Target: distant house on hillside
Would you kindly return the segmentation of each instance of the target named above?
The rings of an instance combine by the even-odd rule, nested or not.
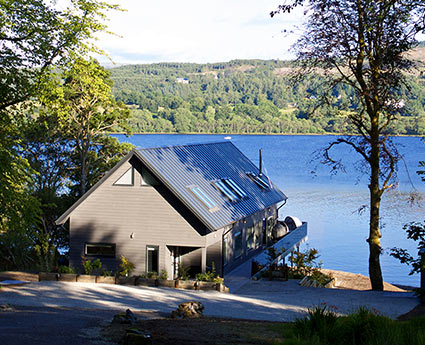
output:
[[[80,266],[82,257],[91,259],[100,258],[105,266],[113,270],[117,269],[122,254],[136,265],[136,273],[167,270],[169,279],[177,276],[179,264],[190,267],[192,276],[198,272],[204,271],[214,263],[218,273],[224,275],[262,250],[269,244],[272,231],[278,219],[278,205],[286,200],[286,196],[243,154],[230,141],[215,143],[187,145],[133,150],[57,220],[57,224],[63,224],[69,220],[70,236],[70,263],[75,267]]]
[[[176,82],[179,83],[189,84],[189,79],[187,78],[178,78],[177,77]]]

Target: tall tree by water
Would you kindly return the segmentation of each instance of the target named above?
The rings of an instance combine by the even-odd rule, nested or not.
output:
[[[61,134],[68,142],[70,153],[69,160],[70,178],[74,184],[72,188],[74,195],[81,196],[108,170],[131,149],[131,145],[119,143],[117,139],[104,133],[116,130],[127,131],[130,114],[128,107],[121,102],[117,102],[111,93],[112,82],[110,78],[110,72],[104,69],[96,60],[79,58],[65,71],[57,77],[54,73],[51,77],[52,81],[56,80],[60,83],[54,87],[49,87],[42,98],[46,111],[53,113],[61,127]]]
[[[26,231],[35,225],[40,211],[37,200],[31,196],[34,172],[24,157],[20,154],[22,147],[22,134],[20,126],[49,69],[66,65],[69,61],[90,51],[100,51],[92,44],[95,33],[106,29],[104,22],[106,11],[119,7],[95,0],[70,0],[59,5],[56,1],[32,0],[2,0],[0,4],[0,206],[0,266],[10,268],[23,267],[30,264],[29,253],[32,247],[27,245],[30,236]]]
[[[369,176],[370,210],[369,235],[367,241],[369,245],[369,274],[373,290],[383,290],[383,281],[380,263],[381,248],[380,205],[383,193],[394,185],[399,156],[388,134],[388,127],[396,121],[400,110],[400,90],[405,82],[405,71],[411,68],[414,63],[408,59],[408,51],[417,45],[416,35],[425,29],[425,4],[423,0],[410,1],[390,0],[377,1],[369,0],[346,0],[342,1],[316,0],[293,0],[279,6],[271,15],[291,12],[295,7],[304,5],[307,18],[304,32],[296,44],[297,60],[301,67],[300,76],[318,72],[323,75],[326,81],[322,87],[323,95],[321,101],[325,102],[329,93],[335,85],[342,83],[353,87],[359,108],[350,111],[348,117],[356,130],[357,135],[338,138],[330,143],[323,151],[323,162],[335,169],[343,167],[342,161],[333,158],[332,149],[339,144],[347,145],[360,155]]]

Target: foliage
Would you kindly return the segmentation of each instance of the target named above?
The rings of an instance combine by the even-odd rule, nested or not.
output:
[[[96,33],[107,30],[104,22],[106,11],[120,7],[96,0],[76,0],[68,1],[66,6],[60,6],[54,1],[26,0],[5,0],[0,3],[0,45],[2,53],[0,59],[1,70],[0,75],[2,82],[0,90],[0,110],[25,101],[36,94],[39,84],[51,65],[64,65],[70,57],[85,55],[90,51],[102,52],[91,43]]]
[[[299,69],[297,79],[308,78],[310,74],[319,70],[323,77],[322,87],[316,89],[317,95],[311,113],[317,104],[327,104],[333,96],[333,88],[341,84],[351,87],[356,108],[350,110],[347,117],[357,135],[338,138],[330,143],[322,152],[322,163],[329,165],[332,172],[343,168],[342,160],[333,158],[333,147],[340,145],[346,145],[359,155],[361,171],[369,175],[370,205],[369,238],[369,274],[373,290],[383,290],[383,282],[380,264],[381,247],[380,216],[380,206],[382,195],[385,191],[393,187],[396,180],[397,164],[400,157],[389,136],[391,125],[397,122],[404,106],[402,95],[408,79],[406,73],[414,66],[414,62],[408,58],[406,52],[417,46],[416,35],[425,30],[425,6],[423,1],[414,0],[406,1],[395,0],[380,2],[369,0],[356,1],[352,0],[336,1],[316,0],[312,1],[294,0],[280,7],[278,11],[288,12],[296,6],[304,5],[307,21],[304,32],[295,45]]]
[[[103,271],[102,269],[101,275],[104,277],[108,277],[113,276],[113,272],[109,270],[104,269]]]
[[[61,265],[60,267],[59,265],[58,271],[59,273],[70,274],[74,274],[76,273],[74,268],[69,266]]]
[[[225,280],[224,279],[219,277],[217,274],[214,261],[212,261],[211,266],[211,271],[207,271],[203,273],[198,273],[195,275],[195,279],[198,281],[213,282],[217,283],[221,283]]]
[[[178,268],[178,279],[184,280],[188,280],[190,277],[189,273],[190,269],[190,267],[189,266],[185,266],[181,263],[179,263]]]
[[[97,259],[93,261],[83,258],[83,262],[82,263],[84,274],[89,275],[96,269],[100,270],[102,266],[100,259]]]
[[[158,279],[163,280],[167,280],[168,278],[168,272],[165,270],[161,270],[160,274],[158,275]]]
[[[124,277],[127,276],[128,276],[133,272],[135,268],[135,264],[128,260],[125,256],[121,256],[121,261],[120,266],[121,268],[120,275]]]
[[[146,275],[147,278],[150,279],[157,279],[158,277],[158,273],[155,271],[150,271],[152,272],[147,272]]]
[[[309,309],[308,316],[302,319],[298,319],[290,328],[290,332],[285,336],[286,340],[281,344],[292,344],[305,345],[309,344],[324,345],[343,345],[347,344],[358,345],[374,345],[378,344],[395,345],[417,345],[422,344],[425,339],[425,317],[415,318],[406,322],[395,321],[389,318],[380,315],[376,312],[363,308],[347,316],[337,316],[335,307],[328,307],[325,303],[312,309]]]
[[[311,248],[304,251],[305,252],[296,251],[288,258],[293,266],[291,270],[294,276],[299,277],[310,276],[319,272],[319,268],[321,267],[322,263],[317,261],[320,256],[317,249]]]
[[[408,253],[406,249],[397,248],[395,247],[391,249],[390,255],[394,257],[399,260],[402,264],[406,264],[412,267],[411,271],[409,275],[420,272],[425,269],[425,220],[423,224],[416,222],[412,222],[408,224],[404,225],[403,229],[407,232],[407,238],[412,240],[418,243],[417,248],[419,252],[422,250],[423,254],[418,256],[416,259]]]
[[[300,81],[295,85],[291,85],[291,76],[296,70],[295,64],[287,61],[236,60],[225,63],[205,64],[181,63],[166,63],[143,65],[128,65],[110,69],[111,78],[114,82],[113,92],[116,98],[130,106],[133,114],[130,124],[132,131],[140,133],[179,133],[183,132],[208,133],[353,133],[354,129],[348,118],[349,114],[358,108],[355,90],[349,85],[339,84],[332,88],[332,97],[327,104],[317,104],[318,92],[323,86],[325,79],[319,71],[312,72],[304,81]],[[400,111],[400,118],[387,129],[391,134],[418,134],[425,133],[425,105],[421,100],[425,99],[424,79],[417,73],[412,72],[408,77],[408,87],[403,86],[401,92],[405,105]],[[176,79],[183,76],[189,79],[189,84],[179,83]],[[313,105],[317,108],[314,116],[310,113]]]

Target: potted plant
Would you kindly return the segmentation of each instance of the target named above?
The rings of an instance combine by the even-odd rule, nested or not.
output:
[[[173,280],[168,280],[168,274],[166,270],[162,270],[158,276],[155,282],[155,285],[159,287],[175,287],[175,284]]]
[[[103,270],[101,275],[100,276],[96,276],[96,283],[110,284],[114,284],[116,283],[116,279],[112,271],[104,270]]]
[[[91,275],[94,269],[99,269],[103,266],[99,258],[93,261],[83,258],[82,264],[83,268],[84,274],[80,275],[77,276],[77,282],[84,282],[95,283],[96,281],[96,276],[92,275]]]
[[[136,277],[130,275],[135,270],[135,265],[124,256],[121,256],[121,262],[120,264],[121,270],[119,273],[119,279],[118,277],[119,284],[128,285],[136,285]]]
[[[57,279],[58,281],[69,282],[76,282],[77,278],[76,279],[77,275],[75,272],[74,268],[67,266],[59,266],[58,273],[59,271],[59,274]]]

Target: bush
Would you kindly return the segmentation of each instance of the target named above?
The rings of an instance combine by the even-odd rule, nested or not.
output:
[[[124,277],[127,276],[128,276],[134,271],[135,267],[134,263],[133,263],[124,257],[126,256],[121,256],[121,261],[120,266],[121,268],[120,275]]]
[[[84,274],[89,275],[96,269],[100,269],[102,266],[100,259],[97,259],[92,262],[93,261],[89,260],[83,259],[83,268]]]
[[[113,276],[113,272],[109,270],[104,270],[106,269],[102,270],[101,274],[104,278],[105,277]]]
[[[189,273],[190,269],[190,267],[186,266],[182,265],[184,264],[179,263],[178,268],[178,279],[185,280],[189,279],[190,277]]]
[[[63,266],[59,266],[58,271],[59,273],[70,274],[74,274],[76,273],[74,269],[74,268],[67,266],[61,265]]]
[[[168,276],[168,272],[166,270],[162,270],[158,276],[158,279],[163,280],[167,280]]]

